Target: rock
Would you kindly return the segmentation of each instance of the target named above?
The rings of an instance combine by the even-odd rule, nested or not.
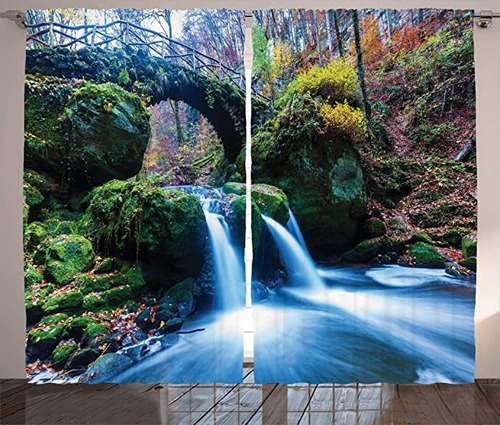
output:
[[[47,250],[45,264],[45,274],[48,279],[59,284],[64,285],[72,281],[77,274],[89,270],[93,264],[94,252],[91,243],[82,236],[76,235],[63,235],[53,239],[50,244]]]
[[[112,258],[106,258],[96,265],[94,269],[94,273],[98,274],[109,273],[113,270],[114,266],[114,259]]]
[[[307,244],[314,254],[324,254],[345,249],[353,243],[358,232],[362,218],[366,214],[367,196],[359,153],[352,139],[328,130],[326,119],[321,112],[322,103],[314,100],[307,95],[290,100],[277,115],[260,128],[253,138],[252,144],[253,178],[255,183],[267,183],[280,188],[287,196],[292,210],[300,226]],[[243,164],[242,160],[238,159],[238,163]]]
[[[477,270],[477,259],[475,256],[471,256],[459,262],[460,265],[466,268],[471,271],[476,272]]]
[[[149,113],[138,96],[134,95],[111,83],[99,84],[87,83],[81,80],[60,79],[52,77],[40,77],[28,76],[26,80],[26,127],[25,164],[27,168],[46,173],[55,181],[61,181],[73,188],[89,188],[113,179],[125,179],[133,176],[139,172],[150,135]]]
[[[144,279],[150,285],[170,285],[188,277],[196,277],[202,266],[202,256],[207,236],[205,216],[199,203],[193,195],[176,190],[165,190],[153,186],[149,181],[118,181],[114,180],[92,191],[85,221],[89,231],[95,234],[95,241],[103,251],[134,261],[139,258]],[[114,241],[111,245],[108,241]]]
[[[128,281],[126,276],[120,273],[110,273],[106,275],[99,275],[85,274],[79,275],[75,278],[74,283],[75,287],[84,295],[88,294],[92,292],[102,292],[120,286],[126,285]]]
[[[410,248],[409,256],[414,263],[417,267],[434,268],[445,268],[445,262],[443,257],[436,248],[424,242],[417,242]]]
[[[180,318],[173,318],[168,321],[162,326],[158,329],[157,333],[161,335],[175,332],[181,329],[183,325],[184,321]]]
[[[426,233],[422,233],[412,232],[410,240],[410,243],[423,242],[428,243],[426,244],[431,244],[433,243],[433,239],[427,234]]]
[[[177,307],[180,316],[183,318],[187,317],[194,309],[194,296],[193,298],[194,281],[192,278],[188,278],[172,287],[166,294],[166,297],[172,300]]]
[[[266,184],[253,184],[251,188],[251,197],[259,209],[260,212],[265,215],[270,217],[284,225],[288,222],[289,216],[289,204],[288,199],[283,191],[276,187]],[[223,189],[225,194],[235,194],[239,196],[245,196],[246,184],[230,182],[224,185]]]
[[[389,227],[397,233],[403,233],[407,232],[408,228],[408,225],[406,221],[403,217],[393,217],[389,222]]]
[[[123,340],[122,346],[125,347],[131,346],[143,341],[147,339],[147,335],[143,330],[139,329],[135,329],[129,331],[126,336]]]
[[[245,196],[240,196],[232,200],[229,206],[229,211],[227,216],[227,220],[230,230],[232,239],[239,247],[243,248],[245,245],[246,219],[246,200]],[[252,215],[252,243],[255,252],[260,242],[260,236],[261,236],[264,224],[261,211],[253,199],[251,200]]]
[[[43,276],[35,267],[30,264],[26,264],[24,270],[24,279],[25,287],[27,288],[35,284],[39,283],[43,281]]]
[[[133,360],[128,356],[122,354],[112,353],[104,354],[104,355],[92,363],[88,369],[79,380],[81,383],[98,384],[106,382],[113,382],[112,378],[126,370],[132,366]]]
[[[476,257],[477,255],[477,237],[474,235],[469,235],[463,237],[461,242],[462,252],[465,259],[469,258],[470,257]]]
[[[72,312],[78,309],[82,306],[83,302],[83,296],[80,292],[73,290],[61,293],[51,297],[46,301],[42,307],[42,312],[46,315],[65,311]]]
[[[48,238],[48,235],[44,224],[40,222],[36,221],[29,224],[26,228],[24,234],[24,247],[27,252],[32,252],[40,249],[40,245]]]
[[[91,319],[87,317],[75,317],[66,325],[66,329],[70,338],[74,339],[76,342],[80,341],[88,325],[92,323]]]
[[[454,262],[453,262],[446,265],[445,272],[446,273],[451,276],[458,277],[463,276],[467,276],[468,274],[463,271],[459,266],[460,265]]]
[[[95,348],[83,348],[85,349],[80,349],[76,351],[72,354],[68,360],[66,367],[67,370],[71,370],[86,369],[88,365],[96,360],[101,355],[101,351]]]
[[[77,344],[73,341],[64,341],[59,343],[52,353],[52,363],[53,367],[57,370],[63,369],[72,353],[78,349]]]
[[[158,309],[156,313],[156,320],[158,324],[162,322],[166,322],[171,319],[175,317],[179,314],[179,310],[176,304],[171,298],[165,297],[160,300]]]
[[[256,301],[257,302],[266,300],[269,296],[269,289],[263,284],[258,281],[252,281],[251,291],[252,301]]]
[[[149,308],[145,308],[139,312],[136,318],[135,322],[139,328],[143,331],[147,332],[153,328],[154,327],[154,323],[151,314],[151,312]]]
[[[103,324],[95,322],[92,322],[87,326],[85,331],[82,336],[80,344],[81,347],[92,346],[98,345],[103,339],[109,336],[108,328]]]
[[[366,220],[363,225],[363,229],[366,234],[369,238],[375,238],[383,236],[386,234],[387,230],[385,223],[381,220],[377,218],[371,218]]]
[[[461,244],[463,237],[469,234],[471,230],[456,228],[453,228],[446,230],[442,237],[442,240],[453,247],[457,248],[461,248]]]
[[[52,353],[65,333],[63,324],[52,324],[41,328],[37,328],[31,329],[28,333],[26,352],[27,358],[30,363],[38,359],[42,360],[48,358]]]
[[[352,249],[342,255],[342,260],[352,263],[363,263],[368,262],[377,256],[381,252],[383,245],[383,241],[380,238],[376,239],[365,240]]]

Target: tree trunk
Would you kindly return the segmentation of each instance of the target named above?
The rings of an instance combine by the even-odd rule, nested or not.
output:
[[[319,30],[319,26],[317,12],[314,8],[313,13],[313,17],[315,33],[316,45],[318,55],[319,63],[320,66],[323,66],[323,61],[321,48]]]
[[[330,10],[325,10],[325,14],[326,28],[327,33],[328,47],[330,59],[333,55],[333,47],[331,34],[330,17]]]
[[[333,10],[334,20],[335,29],[337,40],[339,56],[342,58],[344,57],[344,53],[343,44],[342,38],[340,30],[339,17],[338,12],[337,10]]]
[[[371,108],[367,96],[364,71],[363,60],[362,56],[361,43],[359,23],[359,16],[357,10],[351,10],[351,14],[352,18],[354,33],[354,38],[356,51],[357,63],[357,70],[359,81],[363,102],[364,109],[367,120],[370,121],[371,117]]]

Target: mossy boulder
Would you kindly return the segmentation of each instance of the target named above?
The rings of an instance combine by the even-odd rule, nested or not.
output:
[[[277,187],[266,184],[253,184],[251,187],[251,197],[258,207],[261,213],[274,219],[285,226],[289,218],[289,204],[287,196]],[[245,195],[246,185],[242,183],[229,182],[224,185],[223,189],[225,194],[234,194],[240,196]]]
[[[108,273],[112,271],[114,266],[114,259],[112,258],[106,258],[101,261],[95,266],[94,271],[97,274]]]
[[[188,316],[194,309],[194,302],[193,291],[195,282],[192,278],[188,278],[172,287],[166,294],[166,299],[171,299],[178,309],[180,316],[184,318]],[[163,300],[163,304],[168,304],[167,300]]]
[[[38,322],[43,316],[42,306],[43,306],[53,292],[55,288],[53,284],[37,284],[30,287],[26,287],[24,295],[25,295],[25,301],[26,319],[28,326]]]
[[[25,229],[24,234],[24,246],[27,252],[32,252],[39,249],[40,245],[48,238],[48,234],[45,226],[42,222],[34,221],[28,225]]]
[[[93,190],[90,196],[86,216],[88,231],[94,234],[94,240],[103,251],[134,261],[138,258],[146,281],[150,285],[172,284],[188,277],[196,277],[202,267],[203,251],[207,236],[205,216],[200,204],[193,195],[177,190],[166,190],[154,186],[148,181],[120,181],[114,180]]]
[[[477,258],[474,256],[470,256],[472,257],[467,257],[467,258],[459,262],[460,265],[466,268],[471,271],[476,272],[477,270]]]
[[[130,93],[113,83],[97,84],[90,83],[80,80],[62,79],[51,77],[27,76],[25,94],[25,114],[26,128],[25,163],[27,168],[44,172],[55,181],[63,182],[72,188],[86,188],[96,186],[112,179],[125,179],[137,174],[140,169],[151,131],[148,111],[137,95]]]
[[[93,264],[94,254],[92,244],[85,237],[77,235],[62,235],[53,239],[49,245],[46,253],[45,268],[45,274],[48,279],[56,283],[63,285],[72,281],[77,274],[89,270]]]
[[[79,291],[71,290],[67,292],[62,292],[58,294],[51,296],[45,303],[42,308],[43,313],[46,315],[64,311],[73,312],[78,310],[82,306],[83,302],[83,295]]]
[[[227,220],[230,230],[232,239],[239,247],[243,248],[245,245],[246,217],[246,196],[239,196],[231,201],[228,210]],[[252,216],[252,242],[255,249],[258,246],[264,223],[263,224],[262,213],[253,198],[251,202]]]
[[[329,126],[321,112],[322,104],[305,95],[301,98],[292,98],[278,114],[261,127],[254,137],[252,145],[253,173],[255,183],[266,183],[279,187],[287,196],[291,207],[301,228],[308,246],[314,253],[318,254],[342,250],[352,245],[358,232],[362,218],[366,214],[367,196],[359,153],[353,141],[348,137],[328,130]]]
[[[88,317],[82,316],[77,317],[70,319],[66,325],[66,329],[68,334],[70,338],[74,339],[76,341],[80,341],[81,338],[88,325],[92,323],[92,319]]]
[[[439,252],[436,248],[429,244],[424,242],[417,242],[410,248],[409,255],[410,258],[417,267],[434,268],[445,268],[445,261],[443,256]]]
[[[108,273],[110,274],[103,275],[83,274],[76,277],[74,283],[75,287],[84,295],[86,295],[92,292],[102,292],[118,286],[122,286],[127,284],[127,277],[120,273]]]
[[[375,239],[365,240],[352,249],[346,252],[342,256],[342,260],[347,262],[354,263],[364,263],[369,261],[377,257],[379,253],[381,253],[383,246],[383,242],[381,238],[377,238]]]
[[[413,243],[420,242],[424,242],[428,244],[432,244],[433,243],[433,239],[426,233],[412,232],[411,235],[410,241]]]
[[[78,349],[78,345],[73,341],[69,340],[70,341],[63,341],[59,343],[52,353],[52,366],[57,370],[63,369],[70,356],[74,352]]]
[[[49,357],[58,344],[61,339],[65,334],[65,330],[63,324],[50,324],[50,325],[38,328],[31,329],[28,333],[26,352],[28,361],[34,361],[37,359],[45,359]]]
[[[43,276],[40,272],[40,271],[30,264],[26,264],[24,270],[24,277],[25,287],[28,288],[33,285],[39,283],[43,281]]]
[[[386,234],[387,230],[385,223],[381,220],[377,218],[370,218],[363,223],[363,229],[366,234],[369,238],[374,238],[383,236]]]
[[[475,257],[477,256],[477,237],[474,235],[463,236],[461,243],[462,251],[464,258]]]

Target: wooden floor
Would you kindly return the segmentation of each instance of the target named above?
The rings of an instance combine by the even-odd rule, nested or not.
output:
[[[117,385],[31,385],[19,380],[0,380],[0,395],[1,403],[0,424],[125,424],[218,425],[291,425],[406,424],[454,424],[494,425],[500,423],[500,381],[483,381],[468,385],[392,385],[384,384],[362,385],[254,385],[253,380],[253,369],[246,368],[244,383],[239,385],[141,385],[137,384]]]

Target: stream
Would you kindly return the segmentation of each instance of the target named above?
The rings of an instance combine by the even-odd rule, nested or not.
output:
[[[284,287],[270,292],[266,299],[253,305],[255,383],[388,382],[442,382],[455,383],[472,381],[474,376],[474,318],[475,282],[470,278],[451,277],[441,269],[410,268],[393,265],[374,267],[319,267],[313,262],[296,221],[292,215],[286,228],[267,216],[263,217],[270,233],[279,250],[282,262],[287,271],[288,281]],[[189,191],[199,199],[206,214],[216,273],[216,310],[196,315],[186,322],[181,331],[188,331],[203,328],[201,332],[179,335],[179,340],[175,345],[141,361],[122,374],[115,377],[114,382],[236,383],[242,380],[244,310],[244,271],[242,254],[232,245],[227,224],[219,211],[221,192],[189,187]]]

